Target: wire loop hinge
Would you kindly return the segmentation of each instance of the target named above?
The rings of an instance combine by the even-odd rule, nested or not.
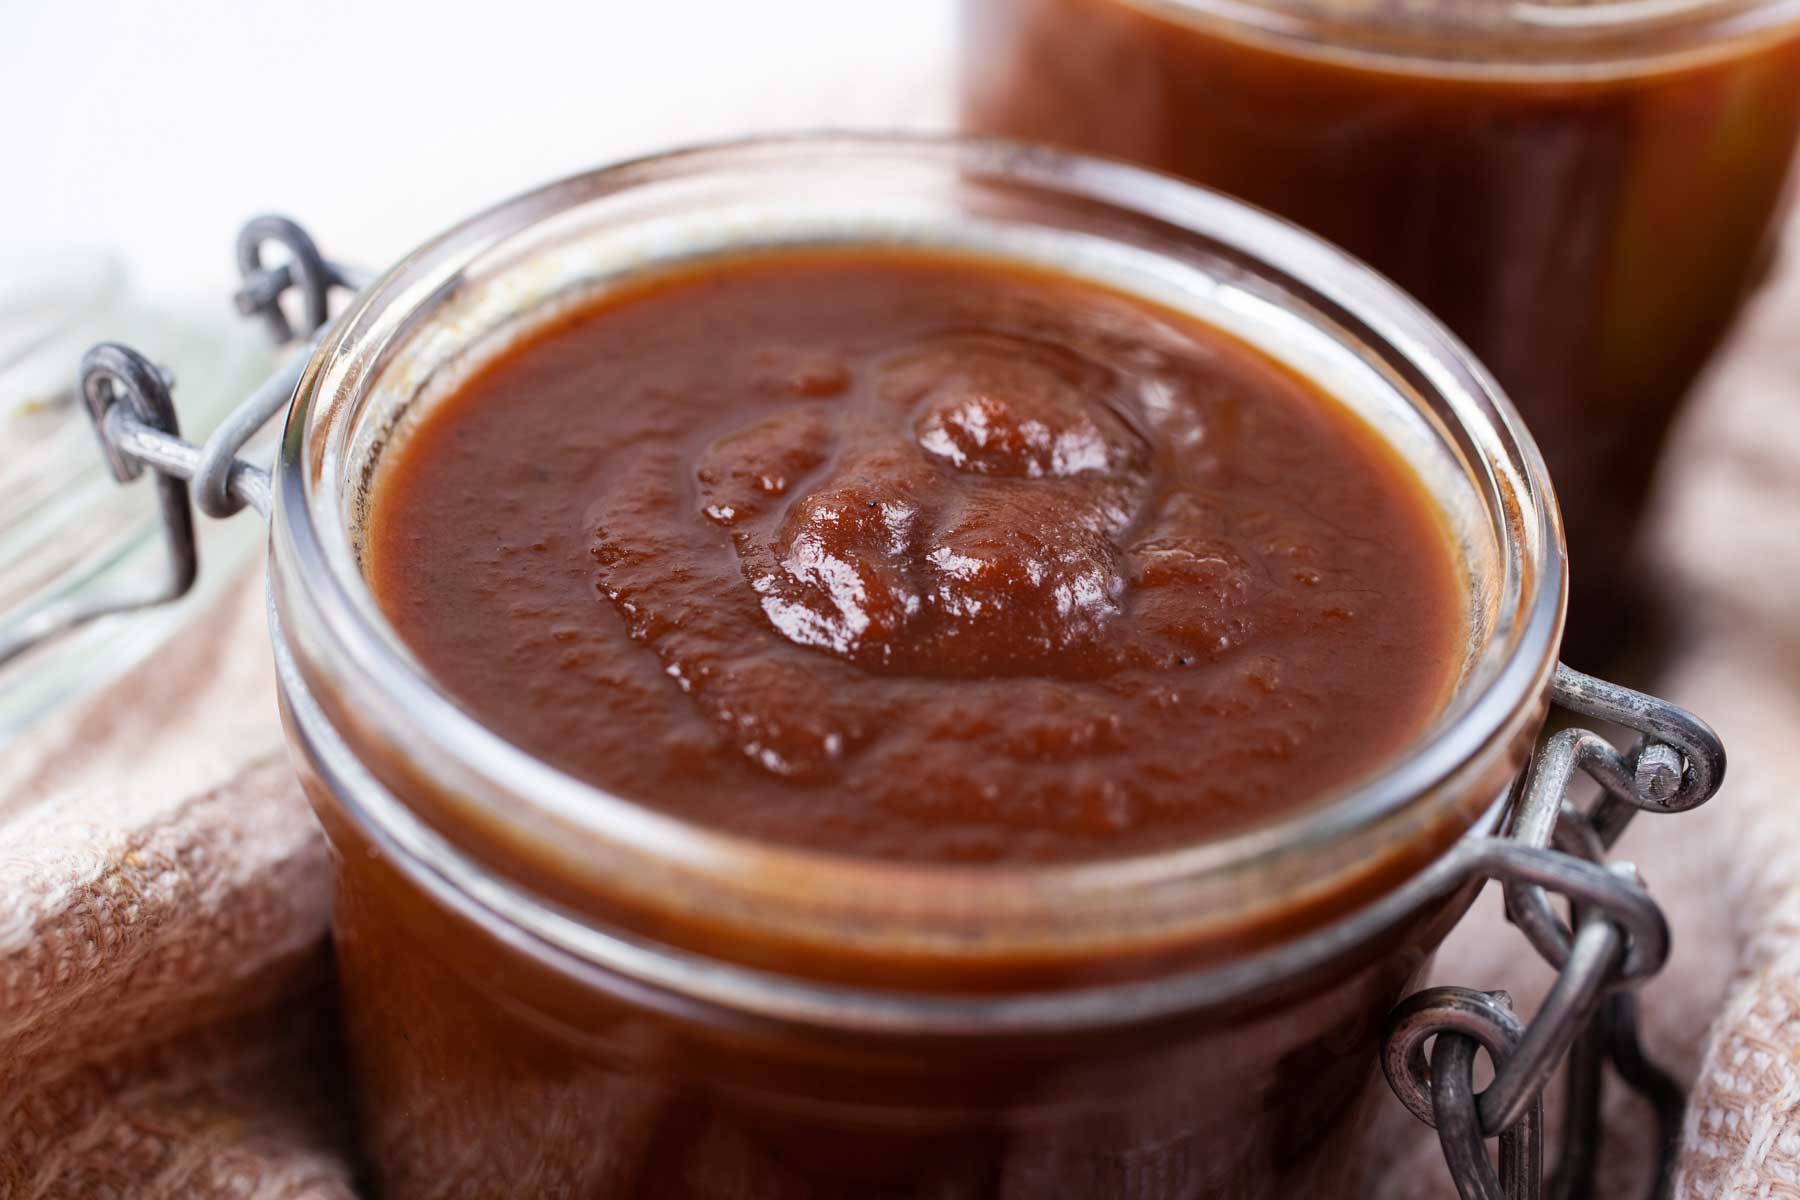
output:
[[[1415,1116],[1435,1128],[1461,1200],[1576,1200],[1593,1194],[1602,1068],[1610,1061],[1619,1077],[1651,1102],[1662,1135],[1651,1196],[1666,1196],[1685,1102],[1680,1086],[1646,1058],[1637,1039],[1634,988],[1662,968],[1670,948],[1666,920],[1630,863],[1606,861],[1606,853],[1638,811],[1679,814],[1713,797],[1725,775],[1725,751],[1713,731],[1692,714],[1668,702],[1559,666],[1551,688],[1557,707],[1632,730],[1639,736],[1628,753],[1588,729],[1566,728],[1543,739],[1515,791],[1505,834],[1462,847],[1468,874],[1503,884],[1508,918],[1559,972],[1534,1017],[1522,1025],[1505,994],[1442,986],[1415,994],[1390,1014],[1383,1055],[1383,1069],[1394,1092]],[[1559,1160],[1547,1181],[1541,1169],[1542,1091],[1566,1060],[1567,1099]],[[1600,797],[1584,811],[1570,800],[1570,788],[1581,773],[1600,784]],[[1486,1090],[1474,1091],[1473,1070],[1479,1053],[1487,1053],[1495,1075]],[[1499,1138],[1498,1167],[1490,1158],[1484,1141]],[[1565,900],[1570,917],[1558,916],[1552,896]]]
[[[182,438],[172,396],[173,376],[136,350],[118,343],[100,343],[83,355],[76,387],[112,475],[121,483],[138,478],[147,467],[154,475],[167,564],[158,578],[95,594],[81,594],[41,607],[0,628],[0,665],[100,617],[157,606],[179,599],[195,584],[199,568],[192,509],[214,518],[227,518],[248,507],[267,519],[271,503],[270,471],[241,457],[243,448],[270,420],[290,404],[313,345],[329,319],[332,291],[358,291],[370,282],[369,274],[325,260],[303,227],[283,216],[260,216],[245,224],[236,241],[241,284],[235,300],[241,313],[262,318],[277,344],[305,343],[200,445]],[[283,308],[283,299],[296,293],[302,316],[297,329]],[[264,265],[264,252],[272,243],[286,250],[287,258],[276,266]]]

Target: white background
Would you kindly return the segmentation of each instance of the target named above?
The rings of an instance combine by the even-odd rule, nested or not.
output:
[[[245,217],[280,210],[304,222],[332,256],[380,268],[461,217],[527,187],[601,162],[688,141],[769,129],[816,127],[941,127],[949,121],[954,0],[492,0],[433,3],[371,0],[0,0],[0,260],[11,244],[109,247],[123,256],[143,297],[224,302],[232,283],[231,238]]]

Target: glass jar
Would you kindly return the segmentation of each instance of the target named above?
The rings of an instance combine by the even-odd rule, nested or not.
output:
[[[1134,159],[1218,188],[1306,225],[1388,274],[1447,323],[1494,373],[1525,417],[1559,486],[1573,570],[1569,658],[1586,666],[1603,661],[1632,624],[1631,549],[1655,464],[1673,415],[1767,264],[1800,140],[1800,3],[1795,0],[1605,0],[1547,3],[1447,0],[1395,5],[1314,0],[963,0],[963,106],[969,128]]]
[[[1395,287],[1316,237],[1226,198],[1125,165],[995,143],[868,138],[754,141],[651,158],[565,180],[481,214],[412,254],[366,291],[329,332],[302,373],[275,469],[271,563],[272,628],[284,712],[301,774],[336,855],[335,932],[363,1126],[384,1196],[829,1197],[1272,1197],[1337,1194],[1374,1080],[1384,1017],[1468,903],[1469,888],[1432,882],[1432,867],[1493,821],[1542,721],[1564,613],[1562,537],[1543,465],[1506,401],[1461,345]],[[397,432],[526,331],[630,277],[758,245],[899,243],[967,249],[1099,281],[1220,324],[1349,403],[1413,465],[1441,508],[1468,582],[1467,642],[1458,685],[1441,716],[1391,769],[1295,815],[1225,840],[1117,860],[1046,866],[969,867],[878,863],[747,841],[688,824],[565,776],[490,732],[432,682],[382,618],[358,562],[372,478]]]

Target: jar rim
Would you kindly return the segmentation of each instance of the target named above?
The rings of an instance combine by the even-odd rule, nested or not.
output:
[[[1775,36],[1800,36],[1800,0],[1466,0],[1391,5],[1378,0],[1333,5],[1332,0],[1104,0],[1134,7],[1182,25],[1196,26],[1343,65],[1417,76],[1460,78],[1522,84],[1601,82],[1705,61],[1731,53],[1744,42]]]
[[[548,852],[568,852],[572,836],[595,873],[642,874],[645,889],[675,890],[690,904],[723,906],[707,917],[766,924],[785,900],[811,912],[836,905],[838,917],[877,896],[882,913],[939,954],[982,954],[993,932],[953,927],[955,914],[1068,913],[1151,901],[1178,908],[1195,899],[1194,883],[1261,886],[1276,860],[1292,865],[1348,845],[1385,821],[1446,819],[1442,790],[1477,758],[1535,733],[1560,639],[1565,587],[1560,524],[1543,460],[1496,383],[1453,336],[1395,285],[1311,233],[1221,194],[1128,164],[1000,141],[941,136],[800,134],[718,143],[660,154],[566,178],[492,207],[437,237],[396,264],[337,321],[303,371],[278,454],[272,536],[272,604],[308,689],[349,697],[331,719],[356,725],[378,744],[405,748],[410,766],[479,817],[483,834],[519,835]],[[584,204],[662,182],[758,168],[849,172],[895,164],[961,179],[991,176],[1092,203],[1115,204],[1226,241],[1341,307],[1404,354],[1420,379],[1443,393],[1468,427],[1507,520],[1508,638],[1475,694],[1467,695],[1401,759],[1333,800],[1231,837],[1117,858],[1020,867],[892,863],[752,840],[685,821],[565,774],[490,731],[442,690],[403,648],[378,611],[345,525],[346,499],[333,472],[344,415],[379,374],[384,347],[418,325],[421,313],[456,288],[464,270],[526,232],[553,227]],[[1492,805],[1489,795],[1472,809],[1465,797],[1451,821],[1458,838]],[[894,930],[855,926],[857,933],[885,946]],[[753,892],[700,888],[728,876]]]

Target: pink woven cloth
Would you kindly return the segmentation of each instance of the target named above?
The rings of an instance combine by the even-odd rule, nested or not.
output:
[[[110,690],[0,756],[0,1199],[15,1200],[209,1198],[347,1200],[354,1195],[328,951],[329,869],[323,841],[288,767],[276,712],[259,580],[245,580],[219,606]]]
[[[341,1069],[326,943],[330,870],[322,841],[286,765],[264,630],[260,581],[252,577],[138,671],[0,756],[0,1200],[83,1197],[320,1200],[354,1197],[353,1128]],[[1708,809],[1677,818],[1642,818],[1622,845],[1671,912],[1676,938],[1674,960],[1642,997],[1646,1039],[1654,1056],[1693,1086],[1676,1193],[1685,1200],[1800,1198],[1800,756],[1800,608],[1800,372],[1800,254],[1792,254],[1691,413],[1666,479],[1657,561],[1685,624],[1659,690],[1701,712],[1721,730],[1732,756],[1727,787]],[[1549,976],[1489,897],[1446,947],[1437,972],[1444,982],[1509,989],[1529,1011]],[[1452,1194],[1433,1137],[1393,1104],[1378,1128],[1368,1181],[1347,1185],[1347,1195],[1413,1200]],[[1650,1115],[1617,1087],[1609,1091],[1602,1196],[1631,1196],[1650,1155]]]

